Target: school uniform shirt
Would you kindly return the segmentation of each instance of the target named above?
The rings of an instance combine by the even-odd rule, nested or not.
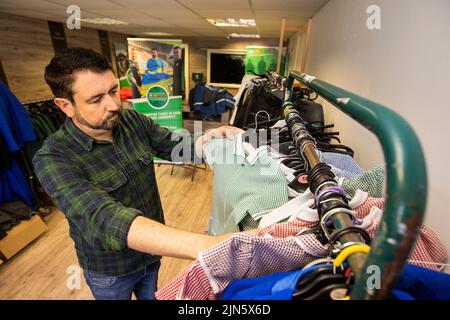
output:
[[[170,299],[193,300],[218,299],[223,290],[235,279],[265,275],[278,271],[285,271],[298,269],[316,259],[325,255],[322,246],[318,246],[314,243],[319,241],[312,235],[307,235],[296,237],[281,238],[261,237],[245,234],[237,234],[212,248],[199,254],[199,259],[186,268],[182,275],[177,277],[156,293],[157,299]],[[305,246],[310,251],[314,252],[314,246],[321,252],[316,252],[317,256],[304,250]]]
[[[384,197],[384,192],[385,170],[384,165],[377,165],[370,170],[359,174],[355,176],[351,179],[345,178],[339,178],[338,181],[339,185],[341,185],[349,196],[353,196],[358,189],[368,192],[371,196],[376,198],[380,198]]]
[[[192,263],[173,279],[156,293],[157,299],[206,300],[217,299],[220,295],[220,288],[225,285],[221,281],[235,277],[245,277],[238,271],[243,269],[242,265],[248,265],[248,273],[256,274],[260,271],[257,259],[251,265],[252,254],[248,250],[248,244],[243,243],[243,251],[239,251],[239,238],[234,238],[234,248],[232,248],[230,239],[205,252],[207,264],[201,263],[197,260]],[[317,240],[313,234],[298,235],[307,229],[317,226],[318,222],[315,218],[313,210],[310,208],[305,210],[293,221],[280,223],[259,229],[256,237],[267,239],[281,238],[300,239],[306,257],[311,256],[326,257],[328,249]],[[445,247],[434,232],[426,226],[422,226],[414,248],[408,260],[425,262],[415,264],[426,268],[437,270],[436,266],[426,264],[426,262],[441,263],[447,261],[447,252]],[[355,196],[350,202],[354,209],[358,219],[356,225],[366,230],[371,238],[374,238],[380,222],[384,205],[384,199],[371,198],[366,192],[358,191]],[[277,266],[274,272],[287,271],[283,266]],[[268,259],[267,263],[272,263],[272,259]],[[240,266],[236,271],[234,266]],[[263,258],[260,263],[264,264]],[[286,264],[290,261],[288,257]]]
[[[304,193],[289,201],[282,206],[269,212],[261,213],[258,215],[263,215],[259,222],[259,228],[263,228],[272,225],[285,221],[292,221],[298,218],[304,221],[318,221],[318,215],[317,210],[313,209],[314,203],[314,197],[309,188]],[[371,198],[368,193],[361,190],[357,190],[352,198],[348,203],[351,209],[355,210],[357,218],[363,218],[370,210],[374,206],[376,206],[383,210],[384,204],[384,199],[380,198]]]
[[[283,174],[275,162],[269,155],[266,147],[261,147],[256,150],[249,144],[242,141],[242,134],[238,134],[233,140],[223,139],[213,139],[203,146],[205,157],[205,162],[211,166],[214,172],[213,202],[208,230],[209,234],[216,235],[239,231],[239,224],[246,215],[251,215],[255,221],[260,219],[256,215],[261,212],[279,207],[288,201],[288,188]]]
[[[320,161],[333,166],[337,168],[350,174],[355,175],[359,174],[363,172],[363,170],[358,164],[351,156],[344,154],[317,151]]]
[[[260,229],[257,236],[238,234],[208,250],[199,254],[199,259],[192,263],[156,293],[157,299],[164,300],[214,300],[219,298],[222,291],[233,280],[252,276],[257,274],[261,276],[275,272],[293,270],[296,265],[305,265],[312,261],[327,255],[328,248],[320,243],[313,234],[294,236],[301,230],[318,224],[299,220],[292,222]],[[369,227],[373,223],[366,223]]]

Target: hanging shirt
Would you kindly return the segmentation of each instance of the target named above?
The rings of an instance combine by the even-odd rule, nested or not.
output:
[[[298,219],[305,221],[318,222],[318,214],[316,209],[313,209],[314,205],[314,197],[309,188],[304,193],[291,200],[282,206],[274,210],[258,214],[257,216],[262,216],[259,222],[259,228],[262,228],[282,222],[287,220],[291,221]],[[380,198],[375,198],[369,197],[369,194],[361,190],[357,190],[354,196],[348,203],[351,209],[355,210],[357,218],[362,218],[366,216],[372,207],[376,206],[382,210],[384,206],[384,199]]]
[[[238,134],[233,140],[223,139],[213,139],[203,146],[205,157],[205,162],[211,166],[214,172],[214,181],[213,200],[210,221],[208,229],[209,234],[216,235],[239,231],[239,224],[248,213],[254,220],[258,220],[257,213],[279,207],[288,201],[288,193],[286,181],[283,174],[275,162],[269,155],[266,147],[262,147],[257,150],[247,143],[242,143],[242,134]]]
[[[383,165],[377,165],[370,170],[359,174],[355,176],[351,179],[343,178],[338,179],[339,184],[341,185],[349,196],[353,196],[358,189],[368,192],[372,197],[380,198],[384,197],[384,192],[385,170]]]
[[[20,150],[26,142],[32,141],[36,139],[31,120],[24,108],[17,98],[13,94],[4,83],[0,81],[0,130],[8,146],[9,152],[14,152]]]
[[[26,178],[23,172],[17,163],[13,158],[10,158],[10,168],[6,170],[0,170],[0,202],[9,202],[14,201],[21,200],[26,203],[29,207],[34,208],[36,201],[31,190],[30,186],[27,182]]]
[[[362,173],[363,171],[362,169],[354,159],[348,155],[344,154],[325,152],[317,151],[320,161],[333,166],[348,173],[355,175]]]
[[[156,293],[157,299],[165,300],[177,299],[208,300],[219,298],[218,290],[224,283],[215,285],[216,290],[212,290],[214,286],[210,283],[211,278],[213,283],[226,279],[244,277],[236,268],[243,269],[242,265],[248,265],[247,273],[258,274],[259,263],[264,264],[264,260],[258,261],[256,257],[253,263],[248,261],[254,258],[253,253],[248,244],[248,237],[241,245],[238,238],[234,238],[233,242],[229,239],[204,253],[208,262],[206,267],[197,260],[192,263]],[[318,225],[317,214],[311,208],[307,208],[299,214],[295,220],[276,224],[258,230],[257,237],[265,239],[283,238],[298,239],[303,244],[299,250],[304,250],[305,257],[327,257],[327,247],[321,244],[314,235],[297,235],[301,232]],[[370,237],[374,238],[380,222],[384,205],[384,199],[372,198],[365,192],[358,190],[350,203],[358,219],[357,224],[368,232]],[[434,232],[427,227],[422,225],[415,245],[410,255],[409,259],[413,261],[420,261],[436,263],[442,263],[447,261],[447,252],[445,247]],[[414,263],[437,271],[438,267],[424,263]],[[283,266],[275,268],[273,272],[287,271]],[[267,260],[267,264],[272,262],[272,258]],[[289,265],[290,258],[284,261]],[[217,276],[219,280],[213,280]],[[269,252],[266,257],[270,257]],[[265,266],[260,270],[265,270]]]

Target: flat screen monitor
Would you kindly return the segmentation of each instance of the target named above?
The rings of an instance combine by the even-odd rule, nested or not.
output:
[[[217,50],[209,49],[208,52],[208,84],[216,86],[235,88],[239,87],[245,72],[245,62],[246,52],[239,50]]]

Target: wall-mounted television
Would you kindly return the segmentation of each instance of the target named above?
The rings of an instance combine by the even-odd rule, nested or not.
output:
[[[210,85],[231,88],[239,88],[243,77],[245,73],[245,65],[246,51],[244,50],[207,49],[207,83]]]

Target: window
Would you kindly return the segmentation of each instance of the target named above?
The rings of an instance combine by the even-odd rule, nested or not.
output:
[[[207,51],[207,81],[209,85],[231,88],[239,88],[240,84],[245,73],[245,64],[246,50],[231,50],[209,49]]]

